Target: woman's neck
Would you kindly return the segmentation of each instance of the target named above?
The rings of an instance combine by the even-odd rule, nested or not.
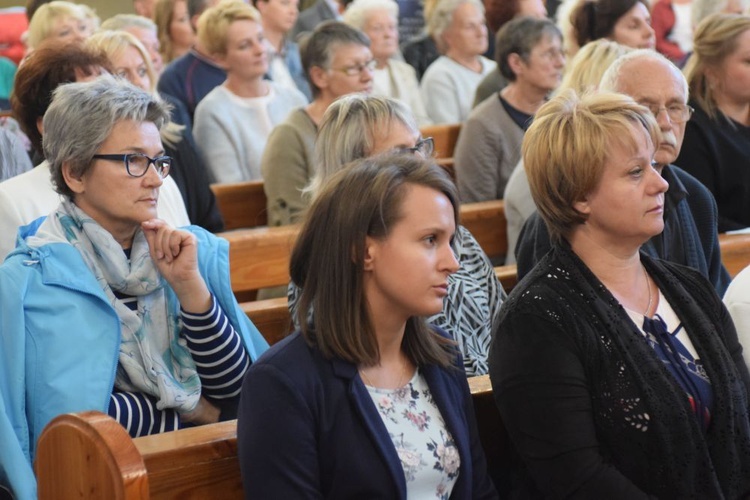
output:
[[[335,99],[321,96],[312,101],[305,109],[308,115],[317,127],[319,125],[325,112],[330,105]]]
[[[407,383],[414,371],[414,365],[404,352],[402,347],[405,331],[406,321],[398,318],[394,315],[385,314],[379,315],[374,314],[371,309],[371,318],[376,318],[372,321],[379,352],[379,363],[371,366],[360,366],[359,369],[363,379],[367,385],[387,389],[394,389],[402,387]]]
[[[465,67],[470,70],[478,73],[482,73],[483,66],[480,57],[476,55],[463,54],[453,51],[449,49],[446,53],[446,56],[453,60],[455,62]]]
[[[741,124],[746,126],[750,126],[750,102],[744,101],[739,102],[735,100],[730,99],[725,96],[720,95],[716,95],[716,103],[717,107],[724,115]]]
[[[280,31],[274,30],[268,26],[264,26],[264,34],[265,38],[268,42],[274,49],[279,54],[282,50],[283,46],[285,37],[285,33]]]
[[[529,86],[515,82],[511,82],[506,87],[501,90],[501,96],[514,108],[529,115],[534,115],[546,100],[547,94]]]
[[[651,282],[646,273],[640,258],[639,245],[616,244],[610,245],[604,244],[591,236],[585,229],[581,228],[572,233],[569,240],[573,251],[623,306],[631,310],[650,316],[656,308],[657,302],[652,299],[654,292],[658,296],[658,290]]]
[[[227,89],[237,96],[244,98],[251,98],[266,96],[270,90],[267,83],[262,76],[252,80],[243,80],[229,73],[224,84]]]

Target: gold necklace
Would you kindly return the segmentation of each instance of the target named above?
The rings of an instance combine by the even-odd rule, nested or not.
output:
[[[652,304],[652,293],[649,278],[649,276],[646,270],[644,265],[642,263],[642,267],[646,281],[648,292],[648,304],[646,309],[644,313],[644,316],[648,317],[648,312],[650,311]]]
[[[397,389],[401,388],[406,385],[409,380],[408,365],[409,365],[408,361],[402,364],[402,370],[401,379],[398,385]],[[367,376],[362,368],[360,368],[359,373],[365,384],[370,387],[379,388],[374,384],[372,382],[368,376]]]

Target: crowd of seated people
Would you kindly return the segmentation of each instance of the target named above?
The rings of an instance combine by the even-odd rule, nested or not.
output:
[[[246,497],[523,498],[742,498],[750,496],[750,377],[743,345],[750,347],[750,267],[732,278],[722,263],[719,234],[750,228],[750,175],[743,165],[750,153],[750,72],[750,19],[741,0],[565,0],[548,20],[544,1],[426,0],[425,30],[413,39],[399,40],[399,19],[405,8],[394,0],[318,0],[301,13],[298,0],[134,0],[133,9],[102,20],[87,2],[29,1],[25,53],[13,67],[9,109],[0,120],[0,500],[36,498],[33,459],[43,427],[60,413],[98,410],[122,425],[133,438],[237,419],[238,455]],[[270,348],[232,293],[229,244],[212,183],[238,184],[261,181],[269,226],[286,226],[294,234],[286,301],[294,333]],[[487,376],[514,456],[499,485],[481,446],[466,377]],[[520,282],[504,291],[494,262],[459,218],[462,204],[505,201],[507,256]],[[427,130],[458,129],[455,149],[437,149]]]

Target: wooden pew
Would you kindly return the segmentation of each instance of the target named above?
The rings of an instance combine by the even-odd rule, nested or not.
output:
[[[232,288],[240,301],[248,300],[248,294],[259,289],[287,284],[289,280],[288,268],[292,250],[300,227],[294,226],[256,228],[220,233],[219,236],[226,238],[230,244],[230,267]],[[502,258],[507,250],[506,222],[502,200],[491,201],[464,205],[460,208],[462,222],[472,233],[490,258]]]
[[[741,271],[750,264],[750,234],[720,234],[719,239],[722,261],[730,275],[733,279]]]
[[[493,261],[502,260],[508,251],[507,230],[507,220],[505,216],[503,199],[461,205],[460,214],[462,225],[470,231],[485,252]]]
[[[35,465],[40,500],[96,499],[103,498],[119,500],[192,499],[212,498],[232,500],[244,498],[237,455],[236,420],[134,439],[130,438],[125,429],[107,415],[94,411],[58,416],[45,428],[39,440]],[[487,454],[490,469],[509,463],[510,446],[494,403],[488,376],[469,378],[482,445]]]
[[[460,122],[455,124],[444,124],[427,126],[420,128],[420,132],[423,138],[432,137],[434,142],[434,151],[433,156],[436,158],[453,158],[455,148],[461,128]]]
[[[267,225],[267,201],[262,181],[249,181],[245,182],[226,184],[212,184],[211,188],[216,198],[219,209],[224,219],[226,231],[243,228],[249,228]]]
[[[103,499],[122,500],[161,499],[244,498],[237,456],[236,433],[236,420],[134,439],[115,420],[99,412],[78,413],[58,416],[45,428],[39,440],[35,468],[40,499]]]
[[[245,300],[248,293],[253,292],[259,289],[283,285],[289,283],[289,264],[292,250],[299,231],[299,226],[291,226],[258,228],[222,233],[218,234],[229,241],[230,277],[233,291],[241,302]]]

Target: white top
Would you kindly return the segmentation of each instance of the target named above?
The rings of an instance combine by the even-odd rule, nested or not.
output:
[[[675,23],[668,37],[667,38],[677,44],[684,53],[692,52],[693,48],[692,3],[682,4],[678,4],[672,3],[671,5],[675,18]]]
[[[254,98],[242,98],[229,91],[225,85],[216,86],[196,107],[193,133],[196,141],[202,152],[214,182],[223,183],[232,183],[261,179],[260,160],[269,135],[273,127],[283,122],[291,111],[307,103],[305,96],[295,88],[288,88],[274,82],[266,82],[270,88],[267,95]]]
[[[745,361],[750,369],[750,266],[742,270],[731,282],[725,293],[723,300],[731,316],[737,331],[738,338],[740,343],[743,347]]]
[[[653,317],[657,315],[661,317],[665,324],[668,332],[674,332],[682,323],[660,290],[658,296],[658,305]],[[685,328],[680,328],[675,336],[696,361],[699,357],[698,354]],[[643,331],[644,315],[638,312],[625,308],[625,310],[636,325],[643,334],[649,336]]]
[[[399,389],[391,390],[366,387],[385,425],[400,459],[406,481],[406,498],[421,499],[448,499],[459,475],[460,461],[459,451],[432,397],[429,387],[420,371],[416,370],[414,375],[406,385]]]
[[[431,125],[432,121],[427,113],[425,108],[414,68],[405,62],[394,59],[390,59],[387,66],[382,69],[375,69],[374,74],[372,94],[385,96],[400,100],[410,109],[419,127]]]
[[[422,100],[426,107],[428,115],[435,124],[446,124],[463,122],[468,117],[471,110],[476,89],[484,77],[496,68],[496,63],[480,55],[482,66],[481,72],[473,71],[445,56],[441,56],[428,67],[423,76],[421,83]]]
[[[296,84],[290,73],[283,54],[279,53],[270,43],[266,43],[269,63],[269,70],[268,72],[272,80],[282,86],[287,88],[298,89]]]
[[[0,183],[0,261],[4,260],[7,255],[15,248],[18,228],[30,223],[39,217],[48,215],[56,209],[61,201],[60,195],[53,188],[48,161],[44,161],[34,169]],[[166,177],[160,189],[158,204],[158,216],[175,227],[188,226],[190,222],[183,199],[175,182],[171,177]]]

